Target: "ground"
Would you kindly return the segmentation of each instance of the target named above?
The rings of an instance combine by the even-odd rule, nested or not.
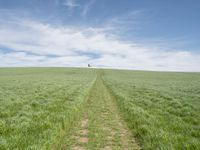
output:
[[[64,134],[60,141],[57,145],[52,148],[55,149],[59,149],[66,150],[64,149],[78,150],[95,149],[110,150],[114,149],[127,150],[141,149],[135,139],[127,127],[125,122],[121,117],[115,101],[106,86],[105,86],[101,76],[101,72],[97,72],[97,76],[96,81],[93,86],[90,92],[88,97],[87,104],[80,118],[77,122],[74,127]]]

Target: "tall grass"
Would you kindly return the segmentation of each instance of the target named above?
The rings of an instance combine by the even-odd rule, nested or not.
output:
[[[22,150],[25,149],[48,149],[55,141],[59,135],[60,131],[67,127],[77,114],[82,104],[83,104],[88,91],[94,82],[95,76],[94,70],[84,69],[76,69],[54,68],[25,68],[17,69],[13,68],[9,69],[5,68],[6,69],[1,68],[0,71],[0,138],[0,149],[11,149],[9,150],[18,149]]]
[[[196,150],[200,148],[200,73],[171,73],[151,72],[129,71],[122,71],[106,70],[104,74],[104,80],[108,87],[116,98],[120,109],[134,135],[138,138],[143,149],[176,150],[181,150],[185,149],[192,150]]]

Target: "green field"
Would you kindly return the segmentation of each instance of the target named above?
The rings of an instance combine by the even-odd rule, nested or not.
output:
[[[9,150],[18,149],[48,149],[60,134],[60,130],[69,126],[76,116],[83,103],[85,98],[95,79],[94,71],[86,69],[78,69],[44,68],[24,68],[20,69],[0,69],[0,119],[1,149],[11,149]]]
[[[104,80],[106,84],[116,98],[119,107],[124,115],[123,115],[133,133],[139,139],[143,149],[167,149],[171,150],[173,149],[177,150],[190,149],[192,150],[200,148],[200,73],[182,73],[152,72],[130,71],[117,71],[109,70],[105,72]]]
[[[131,149],[143,149],[180,150],[184,149],[198,150],[200,146],[200,73],[179,73],[157,72],[132,71],[112,70],[84,69],[66,68],[0,68],[0,149],[4,150],[24,150],[28,149],[32,150],[59,149],[77,149],[81,150],[88,149]]]

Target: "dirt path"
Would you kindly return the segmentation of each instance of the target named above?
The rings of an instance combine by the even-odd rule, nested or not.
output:
[[[94,150],[131,150],[140,149],[127,127],[123,120],[120,116],[115,102],[104,84],[100,74],[101,73],[97,72],[97,78],[95,83],[91,91],[88,101],[87,107],[82,115],[81,120],[73,128],[70,132],[66,134],[62,141],[62,144],[60,145],[60,149],[82,150],[87,150],[85,149]]]

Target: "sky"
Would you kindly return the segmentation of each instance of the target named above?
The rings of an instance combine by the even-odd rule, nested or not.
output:
[[[90,63],[93,67],[106,68],[112,68],[138,70],[173,71],[200,72],[200,0],[103,0],[0,0],[0,67],[85,67]]]

